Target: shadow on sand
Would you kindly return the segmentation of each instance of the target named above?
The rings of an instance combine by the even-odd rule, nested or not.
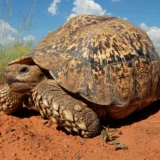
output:
[[[21,108],[14,113],[10,115],[12,115],[20,118],[28,118],[33,116],[37,116],[41,114],[40,113],[34,110],[29,109],[25,107]]]
[[[108,123],[110,127],[116,128],[120,128],[121,126],[125,126],[130,125],[136,122],[138,122],[142,120],[144,120],[151,116],[152,115],[156,114],[159,110],[160,112],[160,101],[157,101],[153,103],[147,107],[139,111],[135,112],[126,118],[125,119],[110,121],[109,122],[107,121],[108,122],[104,121],[102,122],[104,126],[107,126]]]
[[[130,125],[136,122],[138,122],[142,120],[144,120],[151,116],[152,115],[156,114],[159,110],[160,112],[160,101],[159,101],[152,103],[152,104],[145,108],[139,111],[135,112],[126,118],[124,119],[118,120],[104,121],[103,120],[102,125],[107,127],[108,125],[113,128],[120,128],[121,126],[125,126]],[[37,116],[40,115],[39,112],[32,110],[28,109],[25,107],[20,109],[15,113],[11,115],[21,118],[28,118],[33,116]],[[60,127],[60,126],[56,128],[58,129],[63,129]]]

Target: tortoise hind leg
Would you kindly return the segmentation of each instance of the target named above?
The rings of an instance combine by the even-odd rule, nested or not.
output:
[[[22,107],[23,103],[23,97],[22,95],[11,91],[8,85],[6,84],[2,85],[0,87],[0,111],[2,111],[6,114],[10,114],[14,112],[21,107]]]
[[[52,80],[45,80],[38,84],[33,90],[33,99],[42,116],[50,119],[55,123],[59,125],[64,127],[67,131],[71,133],[74,132],[84,137],[92,137],[97,135],[100,131],[100,122],[95,112],[86,105],[88,104],[82,103],[84,102],[78,100],[71,96],[66,92],[58,85],[56,81]]]

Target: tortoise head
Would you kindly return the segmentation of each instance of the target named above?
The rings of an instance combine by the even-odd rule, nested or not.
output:
[[[40,82],[47,77],[45,75],[43,72],[39,67],[39,66],[34,63],[31,57],[27,57],[25,56],[8,64],[8,65],[5,70],[5,74],[4,74],[6,81],[10,87],[12,91],[17,92],[24,94],[29,94],[33,87],[34,87]]]

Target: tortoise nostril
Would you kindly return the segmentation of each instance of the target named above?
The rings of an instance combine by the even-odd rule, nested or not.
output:
[[[5,69],[6,74],[8,71],[9,73],[9,68],[7,66]]]
[[[29,72],[29,68],[25,66],[25,67],[20,68],[19,73],[21,74]]]

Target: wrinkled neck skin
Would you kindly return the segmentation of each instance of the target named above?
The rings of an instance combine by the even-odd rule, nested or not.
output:
[[[41,69],[36,65],[17,64],[13,64],[6,67],[4,77],[5,75],[5,79],[12,91],[15,92],[25,95],[31,95],[31,92],[34,87],[39,83],[47,78]]]

